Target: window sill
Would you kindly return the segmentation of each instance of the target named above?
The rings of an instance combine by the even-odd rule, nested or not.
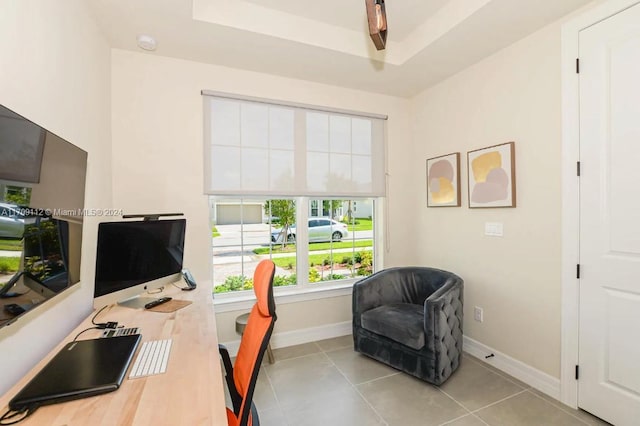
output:
[[[325,285],[310,284],[297,286],[275,288],[275,296],[276,305],[301,302],[350,295],[352,292],[353,284],[361,279],[346,280],[337,284]],[[250,309],[255,302],[254,291],[244,291],[239,294],[223,293],[214,295],[214,304],[216,313],[219,313]]]

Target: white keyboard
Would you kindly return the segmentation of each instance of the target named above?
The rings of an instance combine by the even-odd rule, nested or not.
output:
[[[165,373],[167,366],[172,342],[171,338],[166,340],[162,340],[148,341],[144,342],[134,363],[129,376],[130,379],[135,378],[158,374]]]

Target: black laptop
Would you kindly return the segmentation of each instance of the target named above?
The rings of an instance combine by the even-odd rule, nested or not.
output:
[[[50,362],[9,402],[9,408],[18,411],[27,407],[34,409],[39,406],[72,400],[101,394],[117,390],[125,377],[127,369],[141,340],[141,334],[125,336],[78,341],[69,343],[62,348]]]

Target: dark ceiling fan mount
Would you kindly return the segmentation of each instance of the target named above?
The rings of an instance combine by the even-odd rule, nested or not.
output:
[[[384,50],[386,46],[387,32],[387,20],[384,0],[365,0],[368,24],[370,36],[377,50]]]

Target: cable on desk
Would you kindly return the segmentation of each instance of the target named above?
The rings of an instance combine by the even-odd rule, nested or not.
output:
[[[99,310],[98,311],[93,317],[91,321],[92,323],[93,324],[97,326],[98,325],[100,325],[94,321],[100,313],[110,305],[105,305]]]
[[[184,290],[189,290],[192,288],[186,287],[181,287],[174,282],[175,283],[172,283],[173,286],[179,289]]]
[[[116,322],[96,323],[95,320],[100,313],[106,308],[110,305],[105,305],[93,316],[92,321],[91,319],[92,324],[96,326],[95,328],[102,329],[106,329],[108,328],[113,329],[118,328],[118,322]]]
[[[36,405],[24,407],[20,410],[12,410],[10,409],[6,412],[0,417],[0,425],[13,425],[18,423],[22,421],[28,417],[36,411],[39,406]],[[21,417],[17,419],[14,418],[22,414],[25,414]]]
[[[91,327],[81,331],[74,337],[73,341],[76,341],[79,336],[87,331],[95,329],[104,329],[104,327],[97,326],[95,327]]]

